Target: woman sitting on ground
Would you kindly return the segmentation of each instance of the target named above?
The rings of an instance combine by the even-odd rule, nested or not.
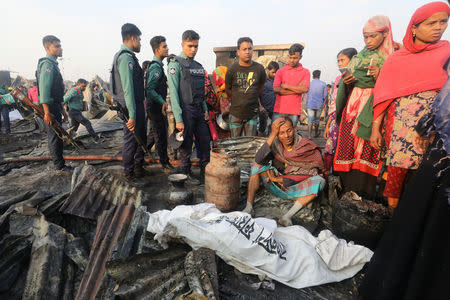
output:
[[[325,184],[325,180],[322,176],[324,168],[321,152],[319,147],[311,141],[296,134],[291,119],[284,117],[274,121],[272,125],[272,131],[266,142],[258,151],[255,157],[255,162],[252,166],[251,175],[248,186],[247,206],[243,211],[252,214],[255,195],[262,181],[264,187],[277,196],[284,199],[295,200],[295,204],[292,207],[279,221],[280,225],[287,226],[292,225],[291,217],[315,198],[323,188]]]
[[[352,191],[367,199],[372,199],[376,189],[376,181],[382,165],[379,151],[371,146],[370,141],[372,117],[373,97],[372,92],[380,70],[385,60],[394,50],[390,21],[386,16],[378,15],[370,19],[365,25],[363,30],[364,40],[366,47],[355,56],[348,65],[349,72],[344,72],[343,77],[339,85],[336,101],[336,111],[337,121],[340,125],[333,167],[341,178],[345,192]]]
[[[444,85],[447,79],[447,74],[443,67],[450,55],[450,42],[440,40],[447,26],[450,10],[447,4],[440,2],[433,2],[422,7],[413,15],[403,40],[404,48],[394,53],[386,60],[375,87],[374,92],[374,117],[371,141],[374,148],[379,149],[382,143],[381,124],[385,117],[385,140],[388,148],[387,157],[388,174],[384,194],[388,199],[389,206],[393,209],[397,206],[407,176],[417,169],[422,159],[422,155],[413,147],[412,142],[414,127],[420,117],[429,111],[439,91]]]

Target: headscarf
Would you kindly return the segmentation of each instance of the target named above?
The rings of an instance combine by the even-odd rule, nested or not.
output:
[[[225,66],[218,66],[213,72],[214,79],[215,83],[219,90],[223,91],[224,89],[225,91],[225,75],[227,71],[227,67]]]
[[[376,15],[368,20],[365,25],[363,29],[363,33],[377,32],[381,32],[386,31],[387,35],[382,44],[377,50],[385,59],[392,53],[394,49],[394,45],[392,32],[391,25],[389,18],[383,15]]]
[[[377,118],[389,105],[395,99],[424,91],[435,90],[440,90],[446,82],[448,76],[443,67],[450,55],[450,42],[441,40],[435,43],[431,43],[423,45],[415,45],[412,33],[412,26],[420,23],[434,14],[440,12],[447,12],[450,16],[450,9],[448,5],[442,2],[433,2],[418,8],[412,17],[403,40],[405,47],[394,53],[388,58],[380,72],[374,91],[374,118]]]
[[[392,33],[390,21],[388,17],[381,15],[377,15],[368,20],[363,29],[363,33],[386,31],[387,35],[381,45],[375,50],[371,50],[366,47],[353,57],[348,66],[349,69],[357,80],[353,85],[362,89],[374,88],[376,82],[373,76],[367,75],[367,68],[373,58],[377,62],[377,66],[381,69],[386,59],[394,50]],[[372,94],[360,112],[357,118],[358,122],[358,128],[356,134],[360,137],[366,140],[370,140],[373,112],[373,94]],[[337,122],[340,123],[343,110],[347,102],[349,95],[342,78],[341,80],[336,97],[336,114]]]
[[[227,72],[227,67],[225,66],[218,66],[213,72],[214,83],[216,87],[215,89],[216,95],[219,100],[220,104],[220,112],[222,113],[226,112],[229,108],[231,102],[230,98],[226,92],[225,91],[225,76]]]

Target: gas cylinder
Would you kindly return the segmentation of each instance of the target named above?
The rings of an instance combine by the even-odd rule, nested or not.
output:
[[[237,163],[237,156],[231,152],[227,152],[223,149],[216,149],[211,150],[210,157],[210,161],[205,170],[205,202],[210,203],[214,203],[219,210],[224,211],[229,211],[235,209],[239,200],[240,190],[240,169]]]

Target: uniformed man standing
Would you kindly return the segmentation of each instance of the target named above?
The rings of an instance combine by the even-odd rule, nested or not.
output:
[[[66,165],[63,156],[63,142],[53,130],[50,126],[56,121],[62,124],[62,115],[64,115],[64,120],[67,120],[67,115],[62,106],[64,94],[64,83],[58,65],[57,58],[62,56],[62,50],[60,40],[56,37],[52,35],[48,35],[43,38],[43,45],[47,53],[46,57],[39,59],[36,74],[38,90],[38,97],[44,111],[44,121],[48,137],[48,147],[53,160],[54,166],[56,170],[73,171],[72,167]]]
[[[11,133],[10,124],[10,120],[9,116],[10,110],[10,103],[8,103],[8,99],[3,99],[2,95],[5,95],[9,93],[8,89],[1,86],[0,85],[0,131],[1,133],[2,121],[2,117],[3,119],[4,125],[6,132],[7,136]],[[1,103],[4,102],[5,104]]]
[[[66,131],[70,134],[74,133],[79,129],[79,124],[83,124],[86,128],[89,133],[96,143],[102,141],[98,135],[97,135],[92,127],[91,122],[85,117],[82,114],[84,107],[83,99],[84,97],[83,93],[85,90],[88,82],[84,79],[80,78],[77,82],[75,87],[71,88],[64,97],[63,103],[65,107],[68,112],[70,119],[70,128]]]
[[[210,157],[210,135],[207,123],[208,117],[208,113],[205,98],[205,72],[201,64],[194,60],[194,58],[198,50],[199,38],[199,34],[192,30],[186,30],[182,36],[182,52],[180,56],[176,56],[169,61],[168,82],[171,104],[176,123],[176,129],[183,132],[184,140],[179,150],[182,165],[180,171],[185,174],[191,175],[191,163],[190,159],[192,151],[193,137],[198,141],[200,158],[201,179],[203,179],[205,168],[209,161]]]
[[[169,171],[173,168],[169,161],[167,149],[167,129],[168,127],[166,115],[167,106],[166,102],[167,90],[167,79],[163,69],[163,59],[167,57],[169,49],[168,49],[165,37],[161,36],[155,36],[150,40],[150,44],[154,53],[153,59],[149,64],[147,72],[146,91],[146,97],[147,101],[146,106],[147,115],[150,121],[150,129],[148,137],[148,145],[150,149],[155,143],[160,161],[164,171]]]
[[[122,26],[121,31],[123,43],[119,51],[115,54],[111,72],[111,82],[113,97],[114,101],[120,103],[128,112],[129,119],[124,128],[124,141],[122,151],[125,178],[129,180],[135,177],[142,177],[144,173],[143,165],[144,161],[144,153],[133,136],[133,131],[146,145],[146,130],[144,100],[144,86],[143,73],[137,58],[134,53],[139,53],[141,46],[141,32],[136,25],[127,23]]]

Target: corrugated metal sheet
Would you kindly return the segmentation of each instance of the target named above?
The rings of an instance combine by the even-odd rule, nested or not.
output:
[[[106,263],[109,259],[114,246],[118,243],[122,243],[126,239],[129,228],[132,222],[135,211],[135,207],[132,205],[126,205],[123,204],[106,211],[98,218],[96,234],[94,240],[90,253],[89,260],[84,273],[75,299],[95,299],[103,280]]]
[[[187,250],[183,248],[178,248],[174,247],[157,253],[149,253],[133,256],[123,259],[112,261],[107,263],[107,272],[114,280],[117,287],[114,291],[115,297],[121,299],[172,299],[184,292],[189,290],[185,277],[184,266],[184,262]]]
[[[120,204],[130,204],[139,207],[142,201],[142,191],[138,190],[109,173],[96,169],[92,166],[86,165],[81,167],[76,168],[72,177],[72,190],[70,195],[62,206],[60,212],[74,215],[95,220],[102,212]]]
[[[65,279],[63,275],[65,272],[65,266],[63,262],[64,258],[64,249],[66,242],[66,233],[65,229],[55,224],[47,222],[44,216],[35,216],[33,226],[34,241],[32,246],[30,266],[29,267],[23,295],[21,299],[57,299],[60,295]]]
[[[105,277],[105,268],[107,261],[125,258],[136,254],[140,252],[142,242],[144,238],[145,231],[148,221],[148,215],[144,207],[136,208],[132,205],[121,204],[104,212],[97,220],[97,228],[87,264],[78,291],[76,299],[94,299],[98,294],[101,286],[108,285],[108,278]]]
[[[225,152],[229,152],[237,155],[239,161],[249,161],[253,162],[256,153],[259,149],[266,141],[267,139],[263,137],[239,137],[235,138],[230,138],[218,140],[213,143],[213,148],[220,152],[221,151]]]

